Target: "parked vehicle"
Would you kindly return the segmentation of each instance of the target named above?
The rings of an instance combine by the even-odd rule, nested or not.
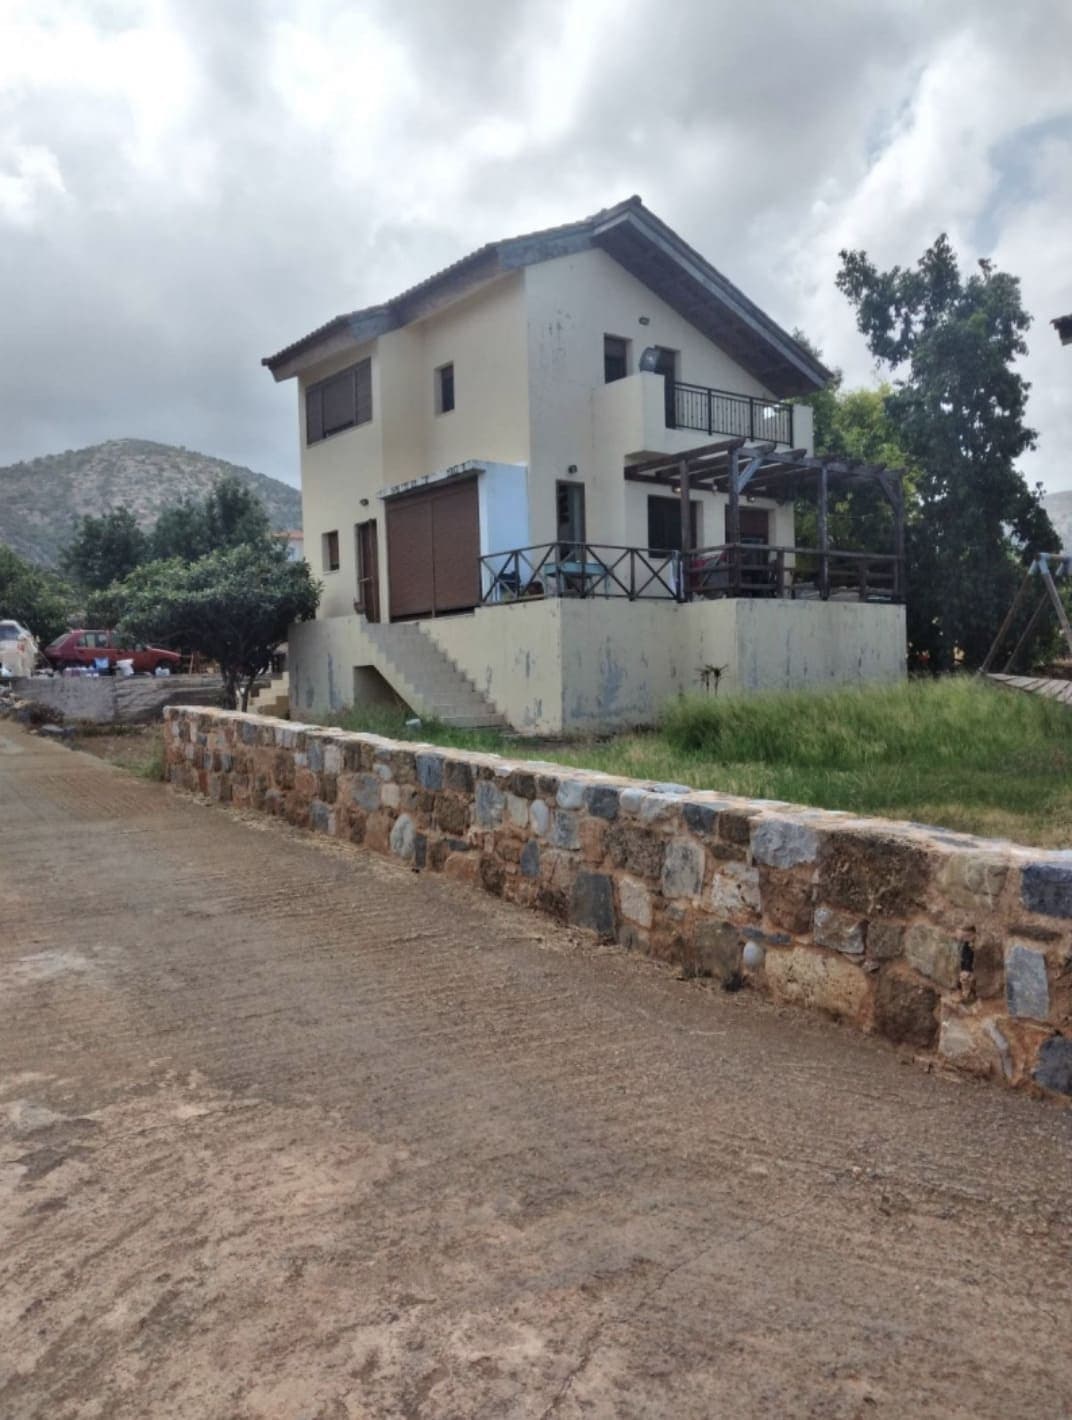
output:
[[[10,619],[0,619],[0,674],[11,676],[27,676],[33,673],[39,654],[39,648],[33,635],[19,623]]]
[[[153,673],[160,666],[175,672],[181,661],[181,656],[169,650],[137,643],[128,649],[117,645],[113,632],[108,630],[74,629],[59,637],[45,648],[44,654],[49,663],[58,670],[74,667],[92,667],[107,662],[108,670],[114,670],[117,661],[121,659],[133,661],[133,671]]]

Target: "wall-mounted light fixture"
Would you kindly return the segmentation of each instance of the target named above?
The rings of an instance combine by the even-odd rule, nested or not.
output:
[[[365,507],[369,506],[369,499],[364,497],[359,500],[361,507]]]
[[[569,464],[567,470],[568,474],[575,475],[578,471],[578,466],[575,464]]]
[[[650,323],[650,317],[645,315],[639,316],[639,324],[643,326],[648,326]]]

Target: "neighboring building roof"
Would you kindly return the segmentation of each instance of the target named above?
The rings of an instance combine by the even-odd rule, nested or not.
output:
[[[1072,344],[1072,312],[1070,314],[1056,318],[1050,322],[1057,330],[1063,345]]]
[[[781,398],[808,393],[828,383],[830,371],[635,197],[576,222],[487,244],[385,303],[341,315],[262,361],[278,381],[292,377],[314,351],[319,359],[405,325],[449,303],[481,283],[506,272],[595,247],[605,251]]]

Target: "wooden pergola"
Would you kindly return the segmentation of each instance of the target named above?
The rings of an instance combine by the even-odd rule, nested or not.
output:
[[[829,502],[831,492],[845,487],[877,486],[892,508],[894,536],[893,561],[893,600],[904,600],[905,517],[902,470],[837,458],[808,456],[804,449],[779,449],[774,443],[752,444],[739,437],[704,445],[675,455],[663,455],[625,468],[625,480],[668,488],[679,493],[681,509],[681,543],[683,556],[701,550],[693,548],[690,497],[699,491],[725,494],[728,500],[726,549],[737,549],[741,544],[741,499],[761,498],[784,503],[797,499],[806,489],[816,494],[818,548],[779,549],[783,552],[804,552],[818,556],[820,597],[829,600],[831,547],[829,537]],[[842,556],[864,556],[856,552],[843,552]]]

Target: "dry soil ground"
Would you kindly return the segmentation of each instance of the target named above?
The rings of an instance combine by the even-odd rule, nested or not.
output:
[[[97,759],[0,728],[0,1417],[337,1419],[367,1417],[1049,1417],[1072,1414],[1072,1113],[991,1087],[930,1076],[882,1044],[674,976],[452,883],[185,800]]]

